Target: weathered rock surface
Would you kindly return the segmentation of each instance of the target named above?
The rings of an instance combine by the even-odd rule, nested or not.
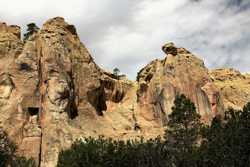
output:
[[[241,107],[249,98],[249,76],[237,74],[230,80],[231,72],[225,74],[218,70],[209,72],[202,61],[183,48],[178,48],[172,43],[165,44],[161,49],[168,55],[162,60],[154,60],[142,69],[138,74],[137,81],[130,81],[125,78],[105,71],[97,65],[83,44],[79,40],[75,27],[65,22],[63,18],[57,17],[47,21],[38,32],[31,35],[25,42],[20,39],[20,28],[16,26],[10,26],[0,22],[0,125],[18,145],[18,153],[35,159],[39,167],[52,167],[56,165],[59,151],[70,146],[74,140],[88,136],[96,137],[100,135],[121,139],[136,138],[142,136],[146,138],[154,137],[162,134],[176,94],[183,93],[195,102],[198,112],[202,115],[202,119],[207,123],[214,115],[223,113],[225,106]],[[231,84],[236,86],[238,81],[242,81],[242,86],[236,89],[231,97]],[[230,85],[227,91],[223,88],[225,84]],[[244,94],[244,99],[240,96]]]
[[[246,103],[250,101],[250,75],[248,74],[242,74],[238,71],[233,69],[217,69],[211,71],[210,74],[216,87],[220,89],[220,91],[222,94],[223,98],[223,102],[225,106],[226,109],[231,108],[238,109],[242,109],[242,108]]]
[[[202,61],[183,48],[177,48],[171,43],[163,46],[163,51],[168,54],[165,59],[161,60],[154,60],[141,70],[138,74],[137,80],[139,84],[138,95],[139,104],[141,108],[142,115],[146,116],[146,120],[158,120],[163,127],[166,124],[168,115],[171,111],[174,99],[177,93],[183,93],[193,101],[196,105],[197,110],[201,115],[204,121],[208,121],[215,115],[219,113],[223,112],[223,105],[220,93],[215,86],[212,81],[210,77],[207,69]]]

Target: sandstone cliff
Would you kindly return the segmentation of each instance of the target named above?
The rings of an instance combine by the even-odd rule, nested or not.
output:
[[[207,69],[204,65],[203,61],[194,56],[190,52],[183,48],[176,48],[173,43],[169,43],[164,45],[162,49],[168,55],[162,60],[157,60],[153,61],[141,70],[138,74],[137,80],[139,84],[138,94],[139,96],[139,103],[141,107],[141,112],[147,112],[141,115],[148,115],[150,120],[151,119],[158,117],[160,118],[160,122],[163,126],[167,120],[167,116],[171,111],[172,103],[177,93],[183,93],[193,101],[196,105],[198,111],[201,115],[204,120],[207,121],[217,114],[223,112],[223,105],[220,92],[215,86],[211,78]]]
[[[35,159],[38,165],[42,167],[55,167],[59,151],[70,146],[73,141],[82,137],[103,135],[109,137],[122,139],[135,138],[142,136],[146,138],[154,137],[162,134],[176,94],[183,93],[195,103],[197,110],[202,116],[203,121],[208,122],[216,115],[224,113],[224,106],[238,108],[243,106],[249,98],[250,77],[233,70],[216,70],[209,72],[202,61],[185,49],[175,47],[173,43],[169,43],[163,46],[162,50],[167,54],[163,60],[155,60],[148,64],[138,73],[137,81],[130,81],[107,72],[97,65],[86,48],[80,41],[74,26],[65,22],[63,18],[57,17],[47,21],[38,32],[31,35],[25,42],[20,39],[20,28],[16,26],[9,26],[4,23],[0,23],[0,125],[18,145],[18,153]]]
[[[223,96],[223,103],[226,109],[231,108],[238,109],[242,109],[242,108],[246,103],[250,101],[250,75],[248,74],[242,74],[238,71],[234,69],[215,69],[217,70],[212,70],[210,73],[211,78],[212,76],[213,81],[217,88],[219,88]]]

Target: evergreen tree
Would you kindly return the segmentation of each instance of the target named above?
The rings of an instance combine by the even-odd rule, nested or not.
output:
[[[101,137],[96,139],[90,137],[83,140],[77,141],[74,143],[70,149],[60,152],[57,166],[60,167],[165,167],[166,163],[168,162],[167,155],[163,148],[164,146],[162,141],[158,138],[145,141],[143,139],[139,140],[118,141],[110,139],[106,139]]]
[[[29,39],[30,36],[37,32],[38,32],[39,28],[40,27],[37,27],[35,23],[30,23],[28,24],[27,25],[27,30],[25,31],[27,31],[24,35],[24,40],[25,42],[28,38]]]
[[[230,118],[225,124],[223,136],[224,137],[226,141],[222,149],[225,153],[224,157],[223,166],[233,167],[244,166],[250,166],[250,103],[249,103],[244,106],[244,107],[242,111],[235,111],[231,110],[230,114]]]
[[[115,68],[113,69],[113,73],[117,78],[118,76],[120,72],[121,71],[117,68]]]
[[[201,127],[200,116],[196,111],[195,105],[187,98],[183,95],[177,95],[174,102],[174,106],[172,108],[172,112],[169,116],[169,121],[167,125],[167,129],[165,133],[166,146],[173,158],[171,158],[173,166],[181,167],[185,167],[196,166],[195,160],[197,155],[198,143],[198,139]]]
[[[220,166],[221,162],[221,157],[223,154],[222,149],[221,149],[225,143],[224,140],[223,133],[223,124],[221,118],[222,117],[215,117],[212,121],[211,126],[203,126],[202,131],[202,135],[203,139],[201,147],[199,149],[199,156],[200,154],[199,162],[199,166],[209,167],[210,166]]]
[[[202,145],[200,149],[201,154],[200,159],[200,166],[207,167],[213,166],[224,167],[229,167],[250,166],[250,103],[248,103],[243,109],[242,111],[238,111],[230,109],[226,112],[224,120],[218,118],[214,118],[210,127],[207,128]]]

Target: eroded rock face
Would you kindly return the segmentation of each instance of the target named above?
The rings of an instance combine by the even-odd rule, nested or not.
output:
[[[238,109],[242,109],[243,106],[248,102],[249,102],[250,96],[250,79],[249,74],[242,74],[238,71],[234,69],[217,69],[211,71],[210,74],[212,78],[215,85],[219,88],[221,93],[222,93],[223,98],[223,102],[225,106],[226,109],[231,108]]]
[[[40,103],[39,100],[38,82],[39,84],[36,45],[36,40],[27,41],[24,45],[20,38],[20,28],[17,26],[8,26],[5,24],[0,24],[0,77],[0,92],[1,96],[0,101],[1,105],[0,114],[0,121],[3,125],[4,129],[19,147],[18,153],[29,157],[33,157],[39,164],[39,160],[41,137],[41,129],[38,122],[38,117],[36,122],[32,121],[29,111],[32,108],[39,108]]]
[[[13,90],[15,86],[9,74],[3,73],[0,77],[0,99],[9,99],[10,95],[11,95],[12,91]]]
[[[140,137],[151,138],[163,134],[174,99],[177,93],[183,93],[191,99],[195,104],[204,121],[208,122],[214,115],[223,113],[223,101],[228,107],[227,102],[231,100],[226,95],[232,90],[226,91],[221,85],[227,83],[229,77],[217,71],[209,73],[202,61],[183,48],[178,48],[172,43],[168,43],[161,48],[167,54],[165,59],[152,61],[138,73],[137,82],[130,81],[123,76],[118,76],[105,71],[98,67],[84,45],[80,41],[74,26],[69,24],[62,18],[57,17],[47,21],[41,28],[24,42],[20,38],[20,30],[18,26],[9,26],[0,22],[0,124],[18,146],[18,154],[34,158],[38,166],[45,167],[52,167],[56,166],[58,154],[61,150],[69,147],[77,139],[89,136],[96,137],[100,135],[121,139],[136,138]],[[235,83],[243,79],[245,86],[248,81],[249,77],[238,74],[230,83]],[[242,92],[248,89],[242,86]],[[238,103],[245,103],[245,99]],[[218,80],[224,77],[223,81]]]
[[[188,51],[182,48],[176,48],[173,43],[163,45],[163,51],[168,54],[165,59],[161,60],[156,60],[151,62],[138,73],[137,80],[139,84],[138,94],[138,98],[142,113],[140,114],[145,115],[146,119],[154,121],[158,121],[164,126],[167,121],[167,117],[171,110],[176,94],[180,93],[184,94],[192,100],[196,105],[197,110],[205,121],[209,121],[214,115],[223,111],[223,106],[219,91],[217,89],[213,83],[203,62]]]

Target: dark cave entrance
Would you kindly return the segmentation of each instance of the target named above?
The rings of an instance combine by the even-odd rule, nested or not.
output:
[[[39,114],[39,108],[37,107],[28,107],[28,112],[30,116],[38,116]]]
[[[106,103],[106,99],[104,90],[104,86],[103,88],[102,86],[98,88],[91,91],[87,92],[88,100],[93,107],[95,108],[97,115],[102,116],[103,116],[103,111],[106,111],[107,109]]]

